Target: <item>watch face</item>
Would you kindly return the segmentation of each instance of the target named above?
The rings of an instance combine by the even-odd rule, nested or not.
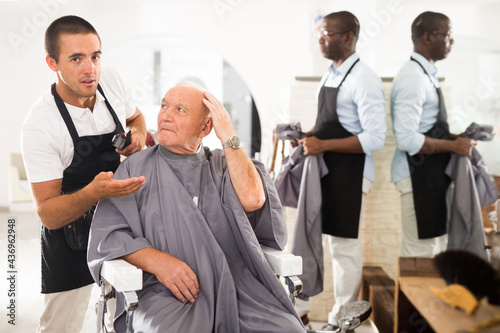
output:
[[[240,140],[239,137],[235,136],[234,135],[231,139],[231,141],[233,145],[233,147],[238,148],[239,148],[241,143],[240,144]]]

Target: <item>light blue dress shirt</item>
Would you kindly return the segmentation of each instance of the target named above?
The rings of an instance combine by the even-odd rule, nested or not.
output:
[[[418,53],[413,52],[411,56],[421,64],[429,75],[427,75],[419,64],[411,59],[403,66],[394,79],[391,90],[390,106],[391,110],[391,118],[397,146],[392,163],[391,170],[391,182],[397,182],[405,178],[410,177],[410,173],[406,153],[412,156],[418,153],[423,146],[425,138],[424,133],[431,129],[437,120],[439,109],[439,99],[436,89],[439,85],[437,77],[437,69],[428,60]]]
[[[384,93],[381,80],[372,69],[362,62],[360,60],[352,69],[339,90],[337,97],[337,111],[339,120],[343,127],[352,134],[357,135],[366,156],[364,170],[364,177],[373,182],[375,178],[375,169],[373,155],[374,151],[382,149],[384,145],[387,127],[385,113],[385,102]],[[359,57],[355,52],[339,66],[337,70],[333,70],[333,65],[330,66],[328,70],[323,76],[320,83],[320,89],[322,86],[336,88],[345,76],[347,72]]]

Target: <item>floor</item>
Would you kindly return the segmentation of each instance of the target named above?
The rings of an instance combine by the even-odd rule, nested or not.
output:
[[[370,319],[366,320],[362,325],[355,329],[355,333],[379,333],[376,327],[371,321]],[[323,322],[311,322],[311,326],[313,330],[320,330],[327,323]]]
[[[19,333],[34,333],[43,307],[43,296],[40,292],[40,242],[39,238],[40,224],[31,204],[27,205],[18,205],[9,210],[0,210],[0,268],[4,275],[0,279],[0,309],[0,332]],[[82,332],[96,332],[96,322],[94,308],[95,302],[90,302]],[[15,269],[10,269],[8,260],[9,242],[12,238],[6,235],[15,233],[15,242],[11,243],[15,246]],[[367,320],[363,325],[356,329],[356,333],[378,333],[374,325]],[[11,301],[15,301],[15,325],[9,324],[8,310],[5,305],[9,305]],[[312,329],[320,329],[327,323],[319,322],[312,322]],[[96,285],[91,298],[97,300],[99,291]],[[15,276],[15,285],[11,285],[8,278]],[[9,290],[14,291],[16,296],[9,295]],[[14,229],[9,227],[9,223],[15,225]]]

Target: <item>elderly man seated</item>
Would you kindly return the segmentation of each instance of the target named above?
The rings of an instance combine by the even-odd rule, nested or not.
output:
[[[120,257],[144,271],[144,287],[139,293],[139,308],[134,312],[133,326],[135,332],[306,332],[284,289],[265,261],[259,243],[281,250],[286,242],[286,229],[281,206],[273,184],[262,164],[250,160],[240,146],[228,113],[220,102],[214,96],[191,83],[181,83],[168,91],[162,100],[158,120],[158,145],[127,158],[116,171],[114,178],[146,177],[146,184],[136,192],[125,197],[104,199],[100,201],[93,220],[88,253],[89,268],[97,282],[103,261]],[[210,150],[202,146],[202,140],[213,129],[223,144],[224,150]],[[118,302],[114,325],[118,333],[125,328],[122,302]]]

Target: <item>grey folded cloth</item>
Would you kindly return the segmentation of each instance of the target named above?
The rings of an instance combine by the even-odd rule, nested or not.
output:
[[[492,175],[488,169],[477,149],[473,148],[470,158],[477,189],[479,195],[481,206],[484,207],[496,202],[498,195],[496,183]],[[465,132],[465,137],[480,141],[491,141],[495,135],[493,126],[489,125],[480,125],[473,122],[468,127]]]
[[[301,131],[301,126],[299,122],[293,122],[295,123],[278,124],[275,131],[277,135],[278,139],[282,140],[301,139],[306,135]]]
[[[466,130],[465,132],[465,136],[472,139],[482,141],[490,141],[493,139],[494,135],[493,130],[493,126],[489,125],[479,125],[473,122]]]

